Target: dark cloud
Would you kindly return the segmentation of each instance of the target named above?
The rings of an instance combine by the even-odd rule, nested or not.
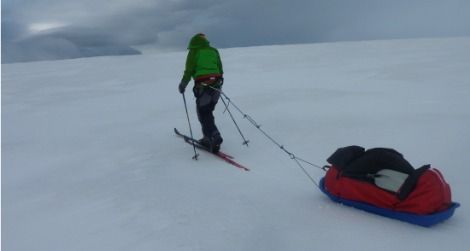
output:
[[[36,1],[18,0],[14,1],[2,1],[2,42],[8,41],[8,50],[32,46],[24,51],[33,51],[47,47],[48,55],[55,50],[46,45],[48,41],[73,55],[77,55],[72,48],[78,49],[78,55],[101,55],[100,49],[108,53],[128,51],[129,47],[148,46],[160,48],[184,49],[188,40],[194,33],[201,32],[207,33],[213,44],[219,47],[230,47],[272,44],[302,43],[355,40],[452,36],[470,36],[470,0],[359,0],[355,1],[333,0],[228,0],[224,1],[210,0],[115,0],[111,1],[91,0],[72,1],[62,0],[52,0]],[[62,28],[48,30],[46,36],[43,31],[34,33],[34,27],[47,27],[48,23],[56,24]],[[39,49],[31,40],[43,45]],[[6,56],[15,53],[7,52]],[[88,51],[84,48],[94,48]]]
[[[138,50],[134,49],[127,45],[118,43],[112,35],[108,35],[106,31],[95,30],[87,28],[73,28],[67,27],[15,40],[4,41],[2,44],[2,63],[23,62],[43,60],[51,60],[68,59],[84,57],[115,55],[126,55],[141,54]]]
[[[231,6],[231,11],[227,11],[225,26],[215,26],[217,38],[225,42],[224,46],[283,43],[299,43],[358,40],[427,37],[454,36],[470,35],[470,5],[470,1],[462,0],[449,0],[445,1],[435,0],[369,0],[347,1],[340,0],[306,1],[302,0],[280,1],[269,1],[269,7],[265,1],[248,1],[242,0],[251,10],[240,8],[238,1]]]

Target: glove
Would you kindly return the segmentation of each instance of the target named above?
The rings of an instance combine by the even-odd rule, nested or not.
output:
[[[185,92],[185,89],[187,85],[187,83],[183,81],[181,81],[178,87],[178,89],[181,94]]]

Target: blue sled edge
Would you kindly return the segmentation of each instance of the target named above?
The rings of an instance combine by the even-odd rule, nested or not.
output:
[[[402,212],[396,211],[389,209],[378,207],[367,203],[356,201],[344,199],[339,197],[332,194],[327,191],[324,185],[324,178],[321,178],[319,186],[320,190],[328,196],[332,200],[339,203],[359,209],[372,213],[391,218],[407,222],[412,224],[419,225],[425,227],[430,227],[436,224],[446,220],[450,218],[454,213],[455,209],[461,205],[456,202],[452,202],[448,209],[443,211],[431,214],[424,215]]]

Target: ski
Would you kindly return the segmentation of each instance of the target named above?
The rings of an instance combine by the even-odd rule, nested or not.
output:
[[[193,145],[197,148],[212,154],[213,155],[236,167],[245,171],[251,170],[244,166],[233,160],[235,158],[234,157],[221,151],[220,150],[216,153],[211,152],[208,148],[202,145],[195,139],[181,133],[175,128],[174,127],[174,131],[176,135],[181,137],[184,139],[186,143]]]

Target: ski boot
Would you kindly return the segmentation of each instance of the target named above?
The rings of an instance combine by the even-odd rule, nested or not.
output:
[[[204,137],[199,140],[198,141],[199,144],[208,149],[212,148],[211,147],[211,141],[209,137],[204,136]]]
[[[221,144],[222,144],[223,140],[219,132],[214,132],[210,140],[210,150],[212,153],[216,153],[219,152]]]

